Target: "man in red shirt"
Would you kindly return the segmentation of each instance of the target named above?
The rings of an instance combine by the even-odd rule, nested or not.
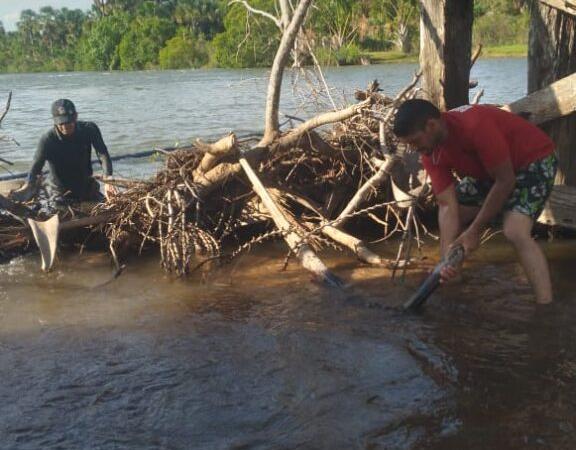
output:
[[[550,303],[553,298],[547,261],[538,244],[531,238],[532,225],[541,212],[553,186],[557,165],[552,141],[543,131],[519,117],[493,106],[468,105],[443,113],[427,100],[413,99],[405,102],[400,106],[395,117],[394,132],[399,139],[420,153],[423,164],[430,177],[439,208],[438,214],[442,256],[452,246],[461,244],[467,254],[478,248],[482,232],[499,213],[503,213],[503,233],[513,246],[532,286],[538,303]],[[445,280],[455,276],[455,269],[449,268],[441,274]]]

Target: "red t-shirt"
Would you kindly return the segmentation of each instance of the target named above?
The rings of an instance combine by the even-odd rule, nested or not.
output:
[[[483,105],[466,105],[442,114],[448,129],[448,136],[429,156],[422,155],[422,162],[431,179],[434,192],[438,194],[444,191],[454,181],[453,170],[459,177],[468,176],[478,179],[490,179],[488,171],[510,159],[515,170],[525,167],[531,163],[552,154],[554,149],[552,140],[540,129],[517,116],[493,106]]]

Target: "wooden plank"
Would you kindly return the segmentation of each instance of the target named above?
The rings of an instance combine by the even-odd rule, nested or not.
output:
[[[576,229],[576,187],[564,185],[555,185],[544,210],[538,219],[538,222],[549,225],[554,225],[572,229]]]
[[[539,2],[547,5],[558,10],[576,17],[576,0],[538,0]]]
[[[557,81],[542,89],[532,93],[514,102],[502,107],[503,109],[525,117],[529,121],[535,124],[539,124],[564,116],[568,115],[576,111],[576,72],[570,75]]]

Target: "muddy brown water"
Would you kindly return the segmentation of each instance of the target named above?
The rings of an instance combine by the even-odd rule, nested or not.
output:
[[[440,288],[419,315],[405,315],[397,309],[418,284],[426,267],[410,269],[404,284],[391,282],[388,270],[367,267],[340,255],[325,255],[326,263],[350,285],[340,292],[314,284],[295,262],[282,272],[283,247],[279,244],[258,249],[235,264],[185,282],[164,277],[155,259],[132,259],[120,278],[110,281],[112,272],[107,255],[98,253],[64,254],[53,273],[41,275],[35,254],[0,266],[0,449],[263,449],[572,449],[576,447],[576,326],[576,243],[568,240],[543,243],[551,264],[556,304],[537,308],[511,250],[500,241],[491,241],[467,263],[465,284]],[[395,245],[379,247],[378,252],[392,257]]]

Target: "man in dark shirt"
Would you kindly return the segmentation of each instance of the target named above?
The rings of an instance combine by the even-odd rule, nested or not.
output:
[[[52,104],[52,114],[54,121],[54,127],[42,136],[35,154],[32,167],[28,175],[26,184],[20,189],[12,193],[12,198],[19,200],[27,200],[35,195],[41,173],[47,161],[49,169],[49,176],[47,187],[52,202],[58,207],[74,201],[99,201],[103,199],[97,182],[93,177],[91,159],[93,146],[102,166],[105,178],[112,175],[112,163],[100,131],[96,124],[92,122],[78,121],[76,109],[72,101],[65,99],[59,99]],[[104,188],[107,197],[116,193],[115,187],[105,183]]]

